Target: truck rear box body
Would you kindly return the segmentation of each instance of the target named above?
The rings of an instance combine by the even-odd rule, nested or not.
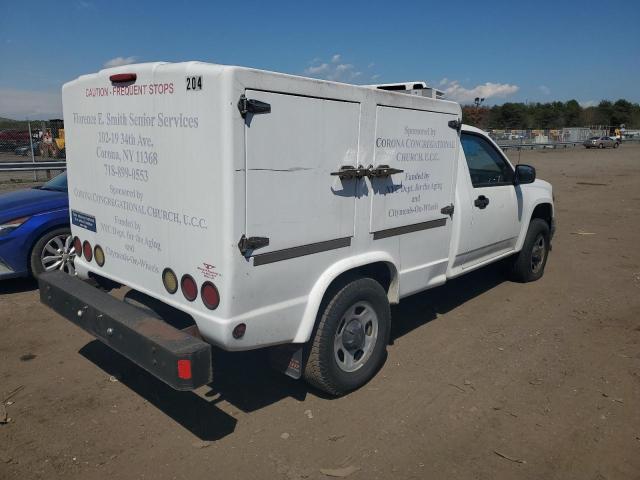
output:
[[[230,350],[309,340],[324,285],[350,265],[378,261],[388,264],[402,281],[395,291],[396,298],[444,281],[450,252],[451,218],[443,208],[453,204],[458,142],[455,124],[461,113],[458,103],[244,68],[191,62],[178,64],[153,63],[120,67],[81,77],[63,86],[63,98],[73,235],[104,251],[104,266],[84,257],[76,261],[81,276],[93,272],[131,287],[192,315],[204,340]],[[188,300],[179,287],[172,294],[163,282],[163,272],[170,268],[179,280],[188,275],[197,285],[196,299]],[[203,302],[201,287],[211,281],[219,291],[220,304],[213,310]],[[135,81],[113,83],[112,75],[135,74]],[[341,175],[341,169],[360,167],[369,174]],[[232,330],[243,322],[247,333],[235,339]],[[390,176],[381,167],[396,169]]]

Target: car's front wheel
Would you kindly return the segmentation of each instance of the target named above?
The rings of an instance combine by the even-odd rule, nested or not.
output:
[[[511,271],[513,279],[520,282],[529,282],[538,280],[543,276],[550,248],[550,231],[549,226],[545,220],[535,218],[531,220],[521,251],[511,259]]]
[[[70,230],[67,228],[58,228],[46,233],[37,241],[32,249],[30,257],[30,264],[32,275],[37,276],[46,271],[60,270],[71,274],[75,274],[74,262],[76,254],[73,244]]]

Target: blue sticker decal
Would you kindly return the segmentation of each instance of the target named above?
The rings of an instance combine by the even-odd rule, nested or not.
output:
[[[91,231],[96,232],[96,220],[94,216],[73,210],[71,210],[71,218],[72,224],[77,226]]]

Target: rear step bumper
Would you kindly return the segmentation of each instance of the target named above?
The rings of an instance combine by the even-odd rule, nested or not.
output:
[[[212,381],[212,350],[209,344],[181,330],[175,328],[147,312],[123,302],[77,278],[60,271],[44,273],[38,278],[41,302],[48,306],[139,366],[177,390],[192,390]]]

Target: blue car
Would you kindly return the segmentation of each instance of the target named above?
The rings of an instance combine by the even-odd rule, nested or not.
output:
[[[70,233],[67,182],[66,172],[41,186],[31,189],[20,190],[0,195],[0,279],[29,276],[56,269],[74,274],[73,262],[76,255]]]

